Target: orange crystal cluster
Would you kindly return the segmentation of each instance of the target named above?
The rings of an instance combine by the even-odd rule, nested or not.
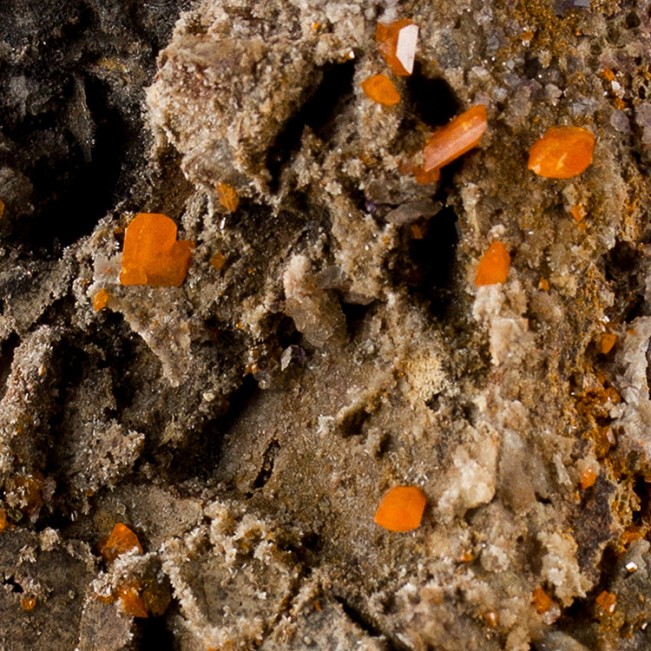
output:
[[[393,73],[398,76],[410,76],[414,66],[419,27],[410,19],[401,19],[388,24],[378,23],[376,29],[376,39],[380,53]],[[376,74],[366,79],[360,84],[363,91],[372,101],[385,106],[394,106],[400,102],[401,96],[392,80],[386,74]]]
[[[424,163],[423,168],[424,172],[439,169],[455,160],[476,146],[487,129],[487,111],[484,105],[479,104],[472,107],[452,120],[448,124],[434,132],[423,150]]]
[[[388,490],[382,498],[374,516],[375,523],[389,531],[398,532],[406,532],[414,530],[420,526],[426,503],[426,498],[422,491],[416,486],[398,486]]]
[[[500,284],[506,282],[510,267],[510,255],[504,244],[499,241],[494,241],[490,245],[481,258],[476,271],[475,280],[475,286],[483,286],[487,285]]]
[[[590,130],[572,126],[550,127],[545,133],[531,148],[529,154],[528,168],[538,175],[546,178],[561,179],[571,178],[580,174],[592,163],[595,140],[594,134]]]
[[[121,285],[180,286],[184,281],[191,262],[191,254],[194,244],[189,241],[177,241],[177,227],[173,220],[162,214],[140,213],[135,216],[126,229],[120,278]]]

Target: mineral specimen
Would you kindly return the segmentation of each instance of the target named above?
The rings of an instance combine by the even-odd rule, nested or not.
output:
[[[400,95],[392,81],[386,75],[378,74],[370,77],[361,82],[361,87],[364,92],[369,98],[378,103],[387,106],[392,106],[400,103]]]
[[[161,214],[140,213],[135,216],[126,229],[120,277],[121,285],[178,286],[184,281],[190,265],[193,243],[189,241],[177,241],[177,227],[169,217]]]
[[[424,173],[440,168],[450,163],[477,146],[487,127],[487,114],[485,105],[475,105],[451,121],[443,127],[435,131],[424,147],[423,154],[424,162],[423,167]]]
[[[426,497],[418,487],[412,486],[398,486],[388,490],[382,498],[378,506],[374,516],[375,523],[390,531],[397,532],[407,532],[416,529],[420,526],[426,503]]]
[[[419,28],[413,21],[404,18],[388,24],[378,23],[376,29],[376,38],[380,52],[393,72],[400,76],[407,76],[412,75],[417,45]]]
[[[595,139],[593,132],[583,128],[571,126],[550,127],[542,137],[533,144],[529,153],[528,169],[540,176],[556,179],[565,179],[574,177],[585,171],[592,164]]]

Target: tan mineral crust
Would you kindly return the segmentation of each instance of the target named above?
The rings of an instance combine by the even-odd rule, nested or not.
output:
[[[182,12],[150,75],[140,67],[136,45],[92,64],[120,97],[137,92],[133,115],[145,114],[133,181],[85,233],[46,255],[19,242],[40,182],[8,164],[0,168],[0,197],[5,205],[0,244],[0,509],[7,521],[0,534],[0,649],[93,651],[265,649],[492,651],[640,651],[651,648],[651,239],[649,169],[651,162],[651,8],[646,0],[416,1],[367,0],[202,0]],[[165,213],[179,226],[179,239],[196,242],[186,280],[180,287],[122,286],[119,277],[125,228],[137,212]],[[478,146],[444,169],[438,182],[420,185],[404,165],[421,151],[433,131],[475,104],[486,105],[489,125]],[[596,135],[593,163],[571,179],[544,179],[526,168],[530,148],[550,126],[580,126]],[[378,503],[389,487],[418,486],[428,499],[421,526],[407,533],[386,531],[372,520]],[[420,28],[412,75],[395,77],[377,47],[376,25],[407,17]],[[501,241],[511,257],[506,282],[476,287],[477,263],[493,241]],[[108,563],[101,548],[118,522],[135,532],[143,550],[132,549]],[[402,98],[394,107],[373,102],[359,84],[376,73],[389,76]]]

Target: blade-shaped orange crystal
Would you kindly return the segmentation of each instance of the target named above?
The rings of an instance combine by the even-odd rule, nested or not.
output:
[[[445,166],[467,152],[478,144],[487,127],[487,114],[485,105],[475,105],[435,132],[425,146],[423,153],[424,161],[423,168],[425,172]]]

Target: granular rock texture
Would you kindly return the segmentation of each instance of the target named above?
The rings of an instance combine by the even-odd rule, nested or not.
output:
[[[0,649],[248,649],[641,650],[650,648],[651,496],[651,245],[649,169],[651,162],[651,11],[644,1],[445,2],[374,0],[231,0],[65,3],[64,7],[13,0],[0,30],[0,200],[0,379]],[[179,226],[178,239],[195,242],[187,278],[178,288],[120,284],[124,230],[138,212],[165,213]],[[592,165],[572,179],[546,179],[526,169],[530,148],[550,126],[586,128],[596,139]],[[488,127],[477,147],[441,170],[440,178],[419,178],[414,168],[432,131],[477,103],[487,108]],[[408,533],[387,532],[372,520],[382,494],[398,485],[418,486],[428,500],[420,528]],[[393,77],[375,41],[376,25],[407,17],[419,27],[415,66],[410,76]],[[495,241],[507,252],[504,283],[476,284],[477,264]],[[377,73],[389,76],[402,99],[391,107],[372,101],[360,84]],[[140,546],[107,561],[101,547],[118,522],[136,533]]]

